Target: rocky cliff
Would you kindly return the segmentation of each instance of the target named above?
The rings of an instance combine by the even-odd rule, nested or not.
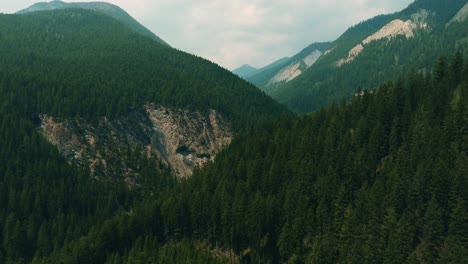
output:
[[[229,126],[222,116],[212,109],[207,113],[162,107],[155,108],[152,104],[146,104],[146,110],[153,127],[157,143],[150,146],[151,148],[157,147],[156,151],[159,152],[161,157],[166,160],[179,176],[186,176],[191,174],[195,166],[203,166],[207,161],[214,160],[215,156],[219,152],[231,142],[233,135]]]
[[[229,125],[220,114],[213,110],[206,112],[191,111],[180,109],[175,109],[147,104],[145,108],[147,114],[133,113],[118,120],[110,120],[103,118],[96,124],[92,124],[80,119],[60,119],[44,114],[40,115],[41,123],[39,129],[43,136],[61,152],[71,163],[88,166],[92,175],[98,177],[102,175],[110,178],[123,177],[130,186],[135,183],[138,176],[131,167],[126,159],[126,153],[137,151],[150,157],[154,157],[169,166],[177,177],[186,177],[191,175],[193,170],[197,166],[202,166],[207,162],[214,159],[217,153],[230,144],[233,134]]]
[[[372,42],[380,40],[385,39],[389,40],[397,36],[402,35],[409,39],[414,37],[414,31],[419,28],[423,29],[427,29],[427,24],[425,21],[429,14],[426,10],[420,10],[411,16],[412,18],[411,20],[403,21],[399,19],[396,19],[392,21],[373,34],[368,37],[351,49],[348,54],[347,58],[341,59],[335,64],[339,67],[345,64],[352,62],[364,49],[366,45]]]

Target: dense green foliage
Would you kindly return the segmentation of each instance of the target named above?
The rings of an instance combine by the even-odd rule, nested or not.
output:
[[[141,189],[130,191],[120,182],[99,181],[90,177],[87,168],[79,168],[70,166],[57,150],[40,136],[30,118],[18,113],[15,101],[10,101],[10,96],[2,97],[0,107],[0,262],[4,263],[10,260],[28,261],[35,257],[47,256],[55,250],[63,247],[67,242],[77,239],[87,233],[91,227],[118,213],[131,209],[135,202],[145,197],[153,197],[172,187],[176,182],[157,161],[147,159],[139,155],[131,154],[123,157],[129,161],[137,162],[142,183],[148,185]],[[5,91],[2,83],[0,90]]]
[[[308,116],[295,117],[286,113],[266,96],[238,78],[208,62],[163,46],[121,27],[119,23],[95,13],[81,10],[63,10],[25,15],[0,15],[0,263],[216,263],[464,263],[468,262],[468,155],[468,63],[460,52],[448,58],[438,58],[431,71],[413,73],[397,82],[389,82],[372,91],[360,90],[349,100]],[[120,152],[130,167],[138,172],[140,186],[130,189],[118,180],[91,178],[87,169],[70,165],[36,130],[37,115],[42,112],[61,117],[79,117],[94,121],[102,117],[117,118],[142,109],[145,102],[204,110],[215,108],[226,114],[239,132],[234,142],[211,163],[195,172],[192,178],[177,182],[161,163],[131,149]],[[265,124],[258,123],[274,116],[278,118]],[[257,124],[256,129],[245,129]]]
[[[321,57],[312,67],[295,79],[278,87],[272,87],[269,91],[272,97],[285,104],[297,112],[312,112],[345,98],[350,99],[358,88],[373,89],[388,80],[393,80],[406,73],[414,71],[430,71],[432,62],[440,55],[444,54],[447,56],[458,50],[468,54],[468,30],[468,19],[461,23],[447,24],[456,13],[466,4],[466,0],[435,1],[431,0],[420,0],[410,5],[406,10],[390,15],[381,15],[352,27],[346,31],[343,35],[331,44],[333,50],[325,56]],[[424,20],[428,27],[416,29],[414,38],[407,38],[403,36],[395,37],[390,40],[384,39],[365,45],[364,50],[351,62],[338,67],[336,63],[341,59],[346,58],[350,50],[371,35],[393,20],[398,19],[405,21],[410,19],[416,20],[411,16],[421,10],[427,10],[429,16]]]
[[[15,15],[0,15],[0,242],[0,263],[39,261],[55,252],[68,248],[69,244],[96,230],[95,226],[104,225],[116,215],[123,217],[131,214],[133,208],[143,201],[157,199],[174,186],[177,182],[161,162],[147,157],[138,151],[130,149],[116,150],[129,168],[139,175],[138,185],[130,190],[119,177],[110,179],[90,177],[87,166],[79,167],[70,165],[37,131],[38,115],[44,113],[61,118],[78,118],[97,123],[101,118],[116,119],[139,116],[138,112],[144,113],[144,104],[151,102],[168,106],[201,110],[216,109],[225,115],[236,131],[242,131],[285,110],[257,89],[210,62],[159,44],[132,31],[113,19],[96,12],[78,9],[61,10]],[[187,262],[193,257],[203,263],[211,259],[215,264],[217,259],[194,243],[187,242],[164,245],[149,258],[165,260],[182,252],[190,252],[179,257],[180,263]],[[112,255],[113,262],[121,259],[138,261],[142,247],[148,242],[129,241],[135,243],[131,250],[120,256]],[[108,159],[110,167],[113,161]]]
[[[468,151],[468,69],[459,52],[449,63],[442,57],[434,64],[433,74],[425,75],[415,74],[395,84],[387,83],[374,92],[363,91],[354,97],[349,104],[333,105],[330,109],[299,118],[284,117],[239,138],[211,164],[196,172],[192,178],[176,186],[168,195],[143,204],[129,215],[123,214],[94,226],[89,233],[46,258],[43,263],[56,262],[121,263],[151,259],[157,262],[179,245],[185,260],[195,253],[194,261],[221,261],[193,248],[202,248],[197,241],[204,241],[213,247],[233,250],[236,256],[229,256],[232,260],[255,263],[466,263],[468,254],[468,214],[467,209]]]
[[[111,18],[91,11],[76,9],[38,12],[21,15],[0,15],[0,77],[9,93],[13,93],[18,106],[31,113],[45,113],[58,117],[80,117],[94,122],[104,116],[112,119],[126,114],[131,111],[144,111],[144,104],[152,102],[159,105],[202,110],[215,109],[222,113],[232,124],[235,130],[242,130],[285,110],[256,88],[209,61],[158,44],[127,29]]]
[[[17,14],[23,14],[31,12],[44,11],[48,10],[77,8],[91,10],[102,13],[111,17],[112,17],[134,31],[152,39],[164,45],[168,46],[168,44],[149,30],[142,25],[132,17],[126,12],[117,6],[108,3],[102,2],[88,2],[68,3],[56,0],[49,2],[43,2],[37,3],[25,9],[19,11]]]
[[[467,262],[468,230],[467,214],[468,148],[468,69],[458,53],[449,65],[443,57],[435,63],[433,75],[414,75],[395,84],[387,83],[374,92],[365,91],[353,98],[349,104],[336,105],[312,115],[298,119],[282,119],[234,143],[211,164],[194,175],[192,180],[180,186],[177,195],[163,202],[162,213],[170,234],[181,233],[197,239],[206,238],[212,242],[233,249],[240,254],[250,248],[248,257],[253,263],[266,261],[300,263],[463,263]]]

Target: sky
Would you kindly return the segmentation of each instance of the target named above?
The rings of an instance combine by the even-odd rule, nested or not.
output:
[[[228,69],[232,70],[244,64],[248,64],[260,68],[278,59],[295,54],[314,42],[334,41],[349,27],[362,21],[380,14],[387,14],[402,10],[414,0],[229,0],[101,0],[117,5],[122,8],[142,24],[175,48],[206,58]],[[1,0],[0,5],[0,13],[13,13],[41,1],[27,0]],[[68,0],[67,2],[83,2],[83,0]]]

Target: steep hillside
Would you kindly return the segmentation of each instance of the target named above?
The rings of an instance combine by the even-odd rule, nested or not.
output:
[[[387,57],[377,57],[379,51],[397,44],[414,43],[413,52],[425,51],[436,60],[396,81],[369,90],[354,87],[350,99],[308,115],[295,116],[249,83],[211,62],[170,48],[132,30],[110,16],[91,10],[71,8],[0,16],[0,263],[204,263],[468,263],[468,56],[464,51],[466,28],[462,9],[440,12],[441,19],[432,11],[422,12],[420,6],[441,8],[443,2],[426,0],[417,2],[403,13],[380,17],[352,28],[340,39],[347,45],[330,47],[310,68],[289,83],[295,82],[325,62],[339,75],[341,70],[350,74],[349,81],[361,76],[351,68],[368,60],[367,66],[377,67]],[[453,47],[461,51],[440,57],[431,51]],[[446,41],[431,38],[427,32],[445,32]],[[339,60],[348,59],[351,49],[357,54],[340,65]],[[391,56],[390,62],[399,61],[409,58]],[[378,82],[379,74],[366,77]],[[311,65],[312,57],[301,62]],[[364,68],[374,74],[374,68]]]
[[[465,40],[468,38],[467,21],[459,18],[463,17],[466,0],[435,1],[429,0],[419,0],[400,12],[388,15],[382,15],[363,22],[349,29],[331,45],[310,69],[292,80],[267,91],[276,99],[298,112],[310,112],[345,98],[349,99],[357,88],[372,88],[389,79],[402,77],[406,74],[413,71],[428,71],[436,54],[451,54],[458,50],[468,53],[468,44]],[[449,21],[458,21],[453,24]]]
[[[49,2],[43,2],[37,3],[25,9],[21,10],[16,13],[23,14],[33,12],[60,9],[78,8],[96,11],[112,17],[119,21],[133,30],[143,35],[151,38],[155,40],[160,43],[168,46],[168,44],[149,30],[143,26],[126,12],[117,6],[108,3],[102,2],[87,2],[77,3],[79,2],[68,3],[61,1],[56,0]]]
[[[42,133],[74,164],[88,164],[92,172],[128,180],[135,175],[120,156],[129,148],[145,152],[161,160],[180,176],[189,176],[194,167],[213,159],[222,148],[228,145],[234,134],[244,130],[285,110],[251,85],[212,63],[156,43],[127,29],[112,18],[92,11],[70,8],[51,11],[34,12],[18,15],[2,15],[0,29],[2,40],[0,44],[1,64],[0,74],[2,82],[11,84],[13,88],[2,92],[19,100],[18,106],[33,119],[42,118]],[[18,97],[23,93],[29,96]]]
[[[468,2],[450,21],[447,25],[447,27],[454,23],[460,23],[468,19]]]
[[[202,166],[209,162],[237,136],[246,133],[255,126],[288,111],[252,85],[213,63],[160,44],[132,30],[113,18],[96,11],[79,8],[61,9],[0,16],[0,263],[55,263],[40,260],[50,255],[116,216],[132,215],[144,201],[154,201],[163,196],[198,166]],[[224,255],[216,256],[207,248],[194,241],[168,243],[152,252],[163,262],[176,259],[182,263],[195,260],[205,263],[219,263],[226,259]],[[133,241],[130,236],[111,239],[121,245]],[[92,263],[93,256],[88,256],[77,262]],[[190,252],[190,256],[178,254],[182,251]]]
[[[363,91],[352,98],[349,104],[345,103],[299,118],[284,117],[263,126],[238,139],[212,162],[159,200],[153,200],[130,215],[122,214],[103,224],[97,226],[90,232],[44,260],[68,263],[83,260],[99,263],[157,262],[158,255],[154,253],[160,244],[189,241],[195,241],[226,257],[226,263],[468,263],[467,235],[468,169],[467,117],[468,113],[468,65],[459,52],[449,60],[439,57],[430,73],[414,75],[397,83],[388,82],[372,92]],[[180,256],[186,256],[190,253],[180,252]]]
[[[292,80],[297,77],[314,64],[330,46],[331,43],[315,43],[307,47],[297,54],[290,58],[284,58],[276,61],[258,70],[245,79],[249,81],[269,93],[277,87],[282,85]]]
[[[174,174],[180,178],[191,176],[193,170],[196,166],[201,167],[214,159],[216,155],[231,142],[233,135],[230,126],[224,118],[214,110],[204,113],[197,111],[192,111],[166,108],[161,106],[156,109],[153,105],[147,104],[146,109],[146,114],[130,113],[124,118],[116,120],[110,120],[104,117],[95,125],[79,119],[66,119],[62,120],[45,115],[40,116],[41,125],[39,130],[46,139],[58,148],[60,153],[72,163],[78,165],[88,165],[91,175],[95,177],[104,176],[111,179],[121,178],[131,187],[137,183],[139,174],[136,169],[128,165],[127,156],[129,150],[143,153],[149,158],[156,158],[174,170]]]
[[[203,111],[216,110],[226,117],[237,131],[248,127],[261,119],[267,118],[285,110],[261,92],[228,71],[206,60],[157,44],[128,30],[112,18],[90,11],[78,9],[65,9],[61,10],[37,12],[19,15],[2,15],[0,29],[2,35],[1,50],[1,73],[3,78],[16,81],[21,78],[25,88],[38,97],[30,96],[28,106],[36,111],[58,117],[78,117],[97,122],[103,115],[110,119],[123,115],[132,110],[144,113],[146,103],[184,109],[188,108]]]
[[[290,59],[289,57],[285,57],[280,59],[279,59],[272,63],[261,68],[256,71],[254,75],[250,76],[248,79],[248,81],[254,84],[258,87],[263,87],[259,84],[263,84],[267,82],[283,67],[287,64]]]

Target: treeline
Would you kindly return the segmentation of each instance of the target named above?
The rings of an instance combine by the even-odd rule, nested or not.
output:
[[[24,263],[46,256],[89,233],[91,228],[117,215],[129,213],[141,200],[154,199],[173,188],[177,181],[159,161],[147,158],[139,152],[128,151],[121,156],[139,176],[139,181],[142,185],[130,189],[122,181],[103,178],[97,179],[90,177],[88,166],[78,167],[69,165],[66,159],[38,133],[37,129],[29,117],[25,117],[18,113],[14,104],[7,99],[2,98],[0,106],[0,263]]]
[[[115,20],[91,11],[70,9],[21,15],[0,15],[0,263],[52,262],[56,259],[47,257],[70,247],[71,242],[77,241],[111,219],[132,215],[134,208],[144,201],[157,200],[178,183],[162,163],[130,148],[116,151],[122,156],[106,159],[110,167],[116,162],[123,162],[139,177],[136,186],[128,186],[121,177],[95,179],[91,176],[85,163],[80,167],[68,164],[66,159],[38,133],[39,115],[46,114],[63,119],[78,118],[97,123],[104,117],[111,119],[131,118],[137,112],[144,113],[144,104],[151,102],[168,106],[201,110],[216,109],[225,115],[236,131],[241,131],[286,110],[252,86],[212,63],[158,44],[129,30]],[[187,242],[163,245],[158,252],[153,252],[150,259],[168,259],[183,252],[190,252],[177,258],[182,264],[184,257],[187,263],[199,253],[200,264],[211,258],[216,263],[217,259],[195,243]],[[120,258],[140,260],[140,254],[147,242],[154,246],[150,239],[139,241],[129,240],[134,247]],[[97,243],[91,240],[87,247]]]
[[[146,203],[129,215],[121,215],[94,227],[91,232],[44,259],[44,263],[53,262],[76,263],[83,259],[90,263],[131,263],[139,258],[159,262],[152,254],[155,250],[180,243],[188,248],[181,255],[190,258],[192,247],[205,243],[216,249],[234,253],[224,255],[224,261],[250,263],[465,263],[467,259],[468,216],[467,212],[468,150],[467,124],[468,112],[468,67],[458,52],[449,62],[443,57],[437,61],[431,74],[415,74],[395,83],[386,83],[373,92],[359,91],[349,103],[344,102],[311,115],[298,118],[284,117],[238,138],[209,165],[195,172],[192,178],[176,186],[170,194]],[[138,256],[128,253],[136,251]]]
[[[467,263],[468,216],[467,211],[468,151],[468,67],[458,52],[449,63],[442,57],[435,63],[432,75],[416,74],[396,83],[388,83],[373,92],[361,91],[354,96],[349,104],[344,103],[299,119],[283,119],[237,141],[217,158],[216,162],[195,173],[193,179],[179,187],[177,194],[164,201],[161,208],[166,228],[166,235],[175,236],[180,233],[196,239],[207,238],[211,243],[233,249],[247,261],[254,263],[262,262],[317,263]]]

